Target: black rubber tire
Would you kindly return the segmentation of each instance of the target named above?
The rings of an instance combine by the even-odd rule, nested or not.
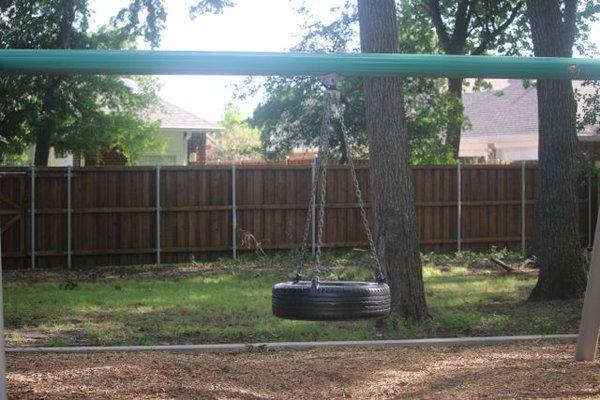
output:
[[[297,282],[284,282],[276,284],[272,291],[272,310],[274,315],[280,318],[297,320],[330,321],[368,319],[383,319],[389,315],[391,306],[390,290],[388,285],[384,283],[341,281],[323,281],[314,286],[311,281],[301,281]]]

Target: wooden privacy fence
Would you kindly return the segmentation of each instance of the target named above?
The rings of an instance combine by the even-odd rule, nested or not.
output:
[[[265,249],[295,249],[302,238],[310,193],[310,181],[314,171],[311,165],[264,165],[256,166],[153,167],[13,168],[0,170],[0,217],[4,266],[13,268],[74,267],[186,262],[212,255],[230,255],[234,257],[241,252],[253,251],[251,236]],[[422,251],[448,252],[459,250],[485,250],[493,246],[523,249],[528,245],[533,229],[534,203],[538,189],[536,165],[505,166],[448,166],[414,167],[412,171],[419,232]],[[324,243],[328,247],[349,247],[366,245],[348,166],[331,166],[329,170]],[[597,207],[597,182],[584,178],[578,194],[578,219],[583,246],[588,245]],[[368,166],[358,166],[358,178],[369,209],[371,194]],[[314,229],[308,237],[314,242]]]

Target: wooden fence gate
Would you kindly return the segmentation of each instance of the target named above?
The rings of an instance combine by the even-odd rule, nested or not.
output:
[[[27,214],[27,204],[26,173],[23,171],[7,171],[5,172],[0,172],[0,228],[3,252],[2,257],[25,261],[28,255],[27,242],[28,223]],[[22,266],[19,261],[17,266]]]

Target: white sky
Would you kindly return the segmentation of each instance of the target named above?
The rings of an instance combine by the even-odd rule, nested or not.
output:
[[[159,49],[164,50],[248,51],[287,51],[299,41],[302,31],[303,18],[295,13],[295,7],[303,3],[298,0],[235,0],[236,6],[227,10],[222,15],[205,15],[191,21],[188,15],[188,8],[195,0],[164,0],[167,8],[168,18]],[[160,94],[166,100],[212,121],[218,121],[221,117],[226,103],[232,101],[233,84],[243,82],[243,77],[219,76],[160,76],[161,87]],[[92,0],[92,7],[95,11],[92,22],[98,25],[106,23],[126,3],[122,0]],[[331,18],[330,7],[343,3],[343,0],[303,0],[307,7],[319,20],[327,20]],[[260,97],[236,102],[244,115],[249,116],[260,99]],[[596,23],[592,31],[593,42],[600,44],[600,24]]]

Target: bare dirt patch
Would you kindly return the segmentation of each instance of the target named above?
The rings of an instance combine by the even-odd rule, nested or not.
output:
[[[227,355],[203,355],[156,353],[130,353],[59,355],[8,355],[8,385],[10,398],[21,399],[318,399],[478,399],[482,398],[505,399],[591,399],[600,397],[600,361],[589,363],[577,363],[572,360],[573,344],[543,342],[496,347],[395,349],[379,350],[317,350],[305,352],[282,352]]]

